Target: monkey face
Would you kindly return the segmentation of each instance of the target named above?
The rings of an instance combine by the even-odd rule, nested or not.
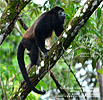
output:
[[[66,17],[65,13],[63,12],[65,11],[59,10],[58,13],[59,18],[64,20]]]

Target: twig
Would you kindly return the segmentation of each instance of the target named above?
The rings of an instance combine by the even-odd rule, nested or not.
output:
[[[1,78],[0,79],[0,84],[2,91],[2,99],[8,100],[8,98],[7,98],[5,90],[4,91],[3,86]]]
[[[22,14],[24,14],[33,10],[34,10],[38,8],[42,8],[41,5],[40,7],[36,7],[32,9],[26,11],[19,15],[20,17],[24,15]]]
[[[70,100],[69,97],[69,96],[66,90],[62,87],[60,83],[53,73],[54,72],[50,71],[50,75],[54,81],[56,85],[60,91],[62,93],[65,100]]]
[[[103,78],[102,74],[101,74],[97,72],[97,79],[99,87],[100,93],[100,100],[103,100]],[[102,68],[100,64],[100,61],[98,59],[96,67],[96,71],[97,71]]]
[[[82,85],[81,87],[80,83],[72,70],[70,66],[67,62],[65,58],[64,57],[63,55],[62,58],[63,58],[65,63],[66,63],[69,68],[71,73],[72,73],[76,80],[81,89],[82,93],[84,94],[85,100],[87,100],[87,96],[86,98],[84,91],[83,93]]]
[[[28,27],[20,17],[19,16],[18,20],[25,31],[26,29],[27,31]]]
[[[23,38],[23,34],[22,34],[20,29],[17,23],[16,22],[17,28],[16,26],[14,27],[19,33]]]

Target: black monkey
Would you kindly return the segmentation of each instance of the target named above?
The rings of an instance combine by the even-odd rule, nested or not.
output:
[[[45,94],[45,91],[41,91],[36,89],[30,81],[28,77],[28,75],[25,67],[24,56],[24,52],[25,48],[30,52],[29,56],[30,56],[31,63],[30,67],[32,67],[34,65],[39,65],[39,61],[38,59],[39,53],[38,48],[40,48],[43,53],[44,53],[46,58],[48,57],[48,51],[45,47],[45,39],[49,37],[51,37],[53,30],[55,31],[56,36],[58,36],[59,37],[63,31],[64,29],[64,25],[63,27],[64,21],[66,16],[64,12],[64,11],[65,10],[60,7],[57,6],[51,9],[51,10],[44,13],[37,19],[31,27],[27,30],[20,43],[18,47],[17,54],[18,63],[22,74],[24,78],[24,79],[30,88],[30,89],[39,94]]]

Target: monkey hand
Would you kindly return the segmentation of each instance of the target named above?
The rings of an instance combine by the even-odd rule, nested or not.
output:
[[[40,60],[37,61],[37,66],[39,66],[40,62]]]
[[[45,54],[44,52],[45,58],[46,60],[48,57],[48,52],[46,52]]]

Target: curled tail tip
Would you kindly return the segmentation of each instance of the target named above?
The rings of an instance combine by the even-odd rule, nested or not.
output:
[[[46,92],[47,91],[43,90],[43,94],[46,94]]]
[[[44,95],[46,92],[45,90],[41,91],[36,89],[37,90],[33,90],[35,93]]]
[[[46,92],[44,89],[43,92],[42,90],[40,94],[44,95]]]

